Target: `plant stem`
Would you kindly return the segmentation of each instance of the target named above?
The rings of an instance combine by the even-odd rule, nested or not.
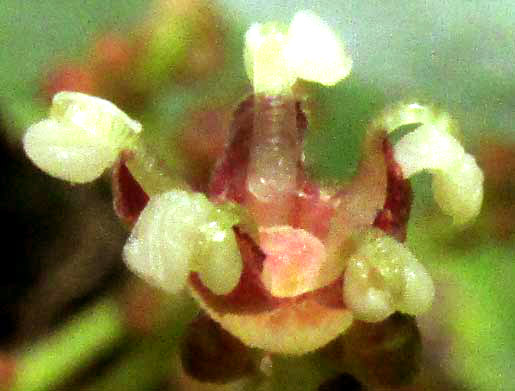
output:
[[[68,378],[79,369],[92,363],[99,354],[115,345],[126,334],[126,328],[124,318],[115,300],[107,297],[76,316],[75,318],[62,328],[46,338],[28,346],[23,350],[19,352],[16,362],[16,372],[11,391],[40,391],[53,389],[64,380]]]
[[[131,148],[134,153],[134,158],[128,160],[126,164],[131,173],[146,193],[150,196],[168,191],[172,189],[182,189],[187,190],[189,187],[180,174],[165,166],[163,162],[153,153],[144,144],[142,140],[138,140]]]
[[[177,367],[176,362],[176,350],[185,328],[198,312],[198,308],[189,297],[182,295],[170,297],[170,301],[160,311],[160,318],[154,324],[154,330],[139,343],[132,348],[130,352],[108,370],[104,375],[79,390],[84,391],[141,391],[157,385],[166,379],[172,378]]]

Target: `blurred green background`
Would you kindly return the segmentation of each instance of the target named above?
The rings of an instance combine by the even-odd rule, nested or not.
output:
[[[241,54],[242,34],[251,22],[277,19],[287,22],[296,10],[308,8],[316,12],[343,35],[354,61],[352,76],[334,89],[311,88],[311,96],[322,112],[313,122],[313,137],[308,139],[307,153],[315,174],[321,177],[346,178],[353,173],[360,155],[360,143],[366,122],[387,104],[402,100],[419,99],[439,105],[459,120],[467,149],[474,151],[485,166],[487,191],[484,211],[478,222],[463,233],[451,228],[448,220],[436,211],[431,200],[428,176],[415,180],[416,202],[409,228],[408,245],[429,268],[435,279],[438,294],[432,311],[419,319],[424,341],[424,365],[420,383],[433,390],[515,390],[515,290],[512,285],[515,278],[514,206],[515,90],[515,4],[511,1],[306,1],[259,1],[227,0],[219,3],[227,30],[225,66],[214,75],[198,82],[170,86],[155,93],[138,118],[146,125],[151,124],[151,137],[156,140],[174,133],[195,109],[210,101],[235,102],[246,89]],[[22,241],[8,240],[6,254],[18,251],[21,259],[33,257],[26,267],[11,270],[2,281],[7,326],[3,327],[5,350],[15,350],[43,334],[43,329],[19,334],[20,317],[28,324],[37,324],[37,318],[46,316],[44,310],[22,318],[18,309],[30,301],[31,309],[45,307],[45,301],[32,298],[45,292],[45,261],[58,276],[56,261],[42,260],[65,254],[73,259],[72,250],[45,250],[44,246],[60,246],[52,236],[67,231],[70,224],[80,228],[85,221],[98,221],[100,212],[79,211],[85,201],[109,215],[109,193],[103,184],[73,189],[31,170],[19,149],[20,137],[28,125],[44,116],[47,106],[40,93],[42,76],[58,64],[85,56],[94,39],[103,31],[126,33],[146,15],[150,2],[138,0],[128,0],[119,2],[64,0],[19,1],[0,0],[0,110],[3,133],[3,156],[2,210],[18,229],[12,235],[30,235]],[[82,256],[90,260],[107,251],[112,260],[97,284],[83,289],[82,295],[69,293],[78,306],[94,297],[122,273],[123,266],[117,255],[123,243],[124,231],[112,221],[100,220],[107,228],[101,232],[92,228],[88,242],[97,237],[104,246]],[[58,314],[64,307],[63,291],[48,294]],[[66,316],[54,315],[47,327],[57,327]],[[92,266],[78,277],[86,278],[97,270]],[[498,147],[502,147],[508,158],[498,158]],[[79,240],[61,246],[76,247]],[[4,262],[19,262],[10,257],[4,257]],[[489,174],[501,177],[490,181]]]

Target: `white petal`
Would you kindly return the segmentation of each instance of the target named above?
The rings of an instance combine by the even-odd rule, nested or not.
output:
[[[294,17],[287,31],[281,25],[272,23],[252,25],[246,35],[246,44],[244,54],[247,73],[253,84],[255,92],[271,95],[291,94],[291,89],[297,78],[318,82],[325,85],[333,85],[347,76],[350,72],[352,65],[351,57],[345,52],[342,41],[337,37],[327,24],[311,11],[300,11]]]
[[[23,141],[25,150],[30,159],[39,167],[50,175],[72,182],[81,183],[89,182],[97,178],[108,168],[113,164],[120,150],[131,146],[136,136],[141,130],[141,125],[131,119],[113,104],[105,100],[80,93],[72,92],[60,92],[54,96],[49,119],[44,120],[32,126],[28,129]]]
[[[231,212],[218,209],[202,194],[183,191],[172,191],[151,198],[135,225],[124,250],[124,258],[130,269],[148,281],[170,292],[175,293],[184,287],[190,272],[197,272],[205,285],[216,294],[228,293],[237,285],[243,266],[240,253],[232,227],[237,221]]]
[[[405,177],[408,178],[417,173],[423,170],[446,170],[461,160],[465,153],[463,148],[457,140],[449,134],[440,131],[435,127],[431,125],[424,125],[411,132],[404,136],[394,147],[395,159],[401,166]]]
[[[448,133],[443,132],[432,126],[425,125],[404,136],[394,147],[396,160],[400,165],[406,178],[423,170],[427,170],[433,173],[433,191],[435,200],[443,211],[454,218],[455,223],[460,224],[466,223],[478,215],[481,207],[483,196],[483,175],[474,158],[466,153],[458,141]]]
[[[417,173],[426,170],[433,174],[433,191],[435,200],[443,212],[453,217],[455,224],[465,224],[477,216],[481,207],[483,196],[483,174],[472,156],[466,153],[458,140],[459,131],[457,125],[447,113],[438,111],[432,108],[414,103],[400,105],[383,113],[372,125],[377,128],[386,129],[389,133],[401,126],[416,123],[424,123],[420,127],[403,137],[394,147],[394,153],[395,159],[401,167],[404,177],[408,178]]]

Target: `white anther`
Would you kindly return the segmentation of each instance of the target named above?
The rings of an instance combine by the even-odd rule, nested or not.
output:
[[[31,160],[42,170],[55,177],[75,183],[84,183],[92,181],[97,178],[108,168],[112,166],[122,148],[128,146],[142,129],[140,124],[130,118],[113,104],[105,100],[76,92],[62,92],[55,95],[53,100],[49,118],[41,121],[28,128],[23,140],[24,149]]]
[[[182,191],[172,191],[151,198],[139,217],[124,248],[124,258],[129,268],[146,280],[172,293],[176,293],[185,286],[189,273],[193,271],[198,272],[203,283],[216,294],[229,293],[238,283],[243,265],[232,227],[237,221],[230,213],[218,210],[204,195]]]
[[[428,310],[434,297],[434,288],[431,278],[423,266],[406,247],[392,238],[377,231],[372,231],[360,243],[357,250],[349,259],[344,275],[343,290],[344,300],[346,304],[353,312],[355,318],[370,322],[377,322],[383,320],[394,312],[399,311],[414,315],[420,314]]]
[[[400,106],[383,114],[373,125],[377,127],[384,128],[390,133],[400,126],[417,123],[423,124],[405,136],[394,146],[394,153],[395,159],[401,167],[404,177],[408,178],[415,174],[425,170],[433,174],[433,190],[435,200],[444,212],[453,217],[455,224],[466,224],[478,215],[481,207],[483,196],[483,175],[474,158],[466,152],[456,137],[458,132],[454,122],[447,113],[439,113],[427,107],[415,103]]]
[[[337,37],[327,24],[311,11],[299,11],[294,17],[288,28],[275,23],[261,24],[253,24],[247,32],[244,56],[248,75],[254,86],[255,92],[270,95],[290,94],[290,89],[298,78],[320,83],[326,85],[333,85],[347,76],[350,72],[352,65],[352,61],[350,57],[345,51],[342,41]]]

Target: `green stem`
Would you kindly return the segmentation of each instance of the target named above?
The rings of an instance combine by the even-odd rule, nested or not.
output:
[[[18,353],[15,378],[12,386],[11,391],[40,391],[54,389],[60,383],[81,368],[89,365],[96,359],[98,355],[115,345],[126,333],[125,321],[117,303],[110,297],[99,302],[78,315],[68,324],[43,340],[30,345]]]
[[[150,152],[142,140],[139,140],[131,146],[130,150],[134,153],[134,158],[125,162],[131,173],[147,194],[152,195],[162,193],[174,189],[178,189],[189,190],[189,186],[180,174],[167,167],[155,154]]]
[[[156,323],[151,335],[147,336],[102,376],[96,379],[90,384],[79,390],[83,391],[141,391],[157,385],[164,380],[172,377],[177,367],[176,358],[176,352],[180,339],[186,327],[198,312],[198,308],[188,296],[169,297],[170,300],[160,312],[160,319]]]

